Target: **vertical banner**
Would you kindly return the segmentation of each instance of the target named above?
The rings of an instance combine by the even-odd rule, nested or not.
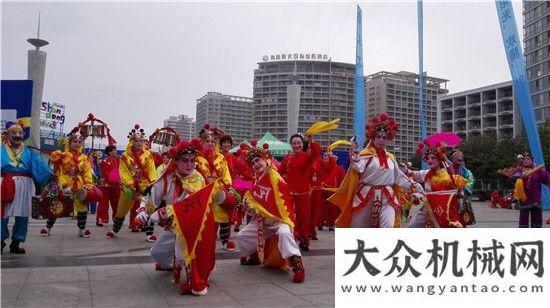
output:
[[[418,30],[418,45],[419,67],[418,79],[419,83],[419,102],[420,106],[419,110],[420,114],[419,118],[420,122],[421,132],[421,140],[425,140],[427,137],[425,115],[425,98],[424,94],[425,78],[423,68],[423,4],[422,0],[418,0],[417,3]],[[424,170],[428,169],[427,163],[421,160],[422,169]]]
[[[357,7],[357,21],[356,44],[356,55],[355,78],[354,113],[354,133],[357,139],[356,140],[361,149],[365,141],[365,126],[366,118],[365,105],[366,105],[364,89],[363,62],[362,33],[362,11],[358,4]]]
[[[513,88],[517,103],[519,107],[528,139],[531,153],[534,158],[534,162],[539,165],[544,163],[541,144],[538,132],[537,127],[529,84],[526,74],[524,59],[512,5],[510,0],[496,0],[496,5],[502,36],[504,46],[513,82]],[[545,210],[550,209],[550,193],[549,188],[543,185],[542,190],[542,202]]]
[[[25,139],[26,141],[30,136],[31,116],[33,81],[31,80],[1,80],[1,99],[2,121],[2,125],[1,129],[5,130],[5,121],[16,121],[20,120],[24,123]]]

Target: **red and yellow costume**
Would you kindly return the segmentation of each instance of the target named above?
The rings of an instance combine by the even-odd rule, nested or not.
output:
[[[429,146],[422,143],[417,150],[417,154],[422,154],[423,160],[428,161],[429,155],[436,155],[440,162],[441,166],[437,169],[414,171],[408,171],[415,181],[419,183],[424,183],[425,194],[427,201],[424,206],[428,212],[430,216],[434,217],[438,225],[432,227],[453,228],[463,228],[458,213],[457,193],[467,184],[467,180],[460,175],[450,174],[446,166],[447,160],[445,154],[445,150],[441,145]],[[432,220],[426,219],[427,226],[430,226]],[[410,224],[417,224],[416,216]]]
[[[317,196],[314,195],[312,205],[313,209],[313,204],[317,203],[317,212],[312,216],[316,219],[312,221],[315,223],[312,230],[314,230],[315,225],[320,227],[327,226],[330,228],[334,228],[336,218],[339,216],[340,212],[339,208],[329,203],[327,200],[336,190],[343,179],[345,175],[345,171],[342,167],[338,166],[334,157],[330,156],[327,161],[320,159],[318,160],[316,168],[317,190]]]
[[[70,191],[73,195],[80,189],[87,189],[93,187],[93,174],[89,159],[82,151],[82,147],[75,151],[70,149],[71,142],[75,139],[82,141],[82,137],[78,134],[78,130],[76,127],[69,135],[63,152],[58,150],[51,153],[50,162],[53,166],[55,176],[63,190]],[[90,237],[90,230],[84,231],[86,225],[87,213],[87,205],[75,197],[73,202],[77,218],[77,224],[81,232],[81,236]],[[56,219],[48,219],[46,224],[47,230],[42,228],[41,235],[49,235],[51,229],[55,223]]]
[[[248,163],[252,164],[254,158],[259,157],[265,161],[267,165],[264,171],[255,175],[255,181],[251,189],[245,193],[244,200],[253,219],[237,235],[238,246],[241,256],[241,265],[257,265],[263,262],[265,266],[277,266],[285,268],[287,258],[294,275],[293,282],[303,282],[305,278],[305,270],[302,263],[300,250],[292,234],[294,223],[292,219],[291,199],[288,185],[272,165],[267,144],[261,148],[256,146],[256,142],[252,141],[250,146],[242,144],[241,148]]]
[[[140,227],[135,223],[136,212],[140,203],[142,192],[152,183],[157,180],[157,175],[153,157],[147,149],[146,143],[142,143],[138,149],[134,149],[134,143],[145,141],[145,136],[142,129],[137,124],[128,135],[129,141],[127,148],[120,158],[119,172],[122,192],[119,198],[117,212],[114,219],[113,231],[116,235],[122,227],[126,214],[130,213],[130,229],[136,229]],[[108,232],[106,236],[110,238],[114,236],[112,232]]]
[[[214,182],[219,182],[219,188],[217,194],[219,190],[221,195],[225,195],[223,202],[213,205],[214,215],[215,222],[219,224],[220,230],[220,237],[224,249],[232,251],[235,247],[234,243],[229,240],[230,236],[230,232],[231,220],[235,207],[238,203],[237,198],[234,196],[231,188],[232,182],[231,174],[229,168],[228,162],[219,149],[219,138],[224,135],[223,131],[206,124],[201,131],[200,135],[203,145],[207,142],[214,142],[214,149],[204,148],[197,158],[197,169],[203,176],[208,184]]]
[[[307,151],[302,151],[295,153],[291,153],[284,157],[279,168],[279,172],[288,184],[293,206],[293,210],[296,215],[295,219],[296,225],[295,230],[295,234],[300,242],[300,245],[307,249],[309,245],[309,238],[312,222],[310,218],[311,206],[311,187],[310,170],[320,154],[321,146],[315,142],[311,142]]]

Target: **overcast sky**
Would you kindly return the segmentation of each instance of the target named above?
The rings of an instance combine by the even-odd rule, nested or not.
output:
[[[195,101],[209,91],[252,97],[253,71],[264,55],[283,53],[326,53],[335,61],[355,63],[356,2],[290,3],[74,3],[58,2],[50,3],[2,2],[2,79],[27,79],[27,50],[31,47],[25,39],[36,36],[38,11],[41,11],[41,37],[51,44],[41,49],[48,53],[43,100],[66,104],[65,132],[69,130],[91,112],[109,124],[119,144],[126,144],[125,136],[134,123],[140,123],[149,132],[162,125],[162,120],[171,115],[186,114],[195,118]],[[424,67],[430,76],[449,79],[448,87],[451,93],[511,80],[505,56],[494,2],[424,2]],[[363,39],[365,75],[381,71],[418,71],[418,58],[416,1],[403,2],[360,2],[363,12]],[[514,6],[517,23],[522,36],[521,1],[515,1]]]

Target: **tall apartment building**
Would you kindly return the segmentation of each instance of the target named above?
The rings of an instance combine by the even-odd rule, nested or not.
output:
[[[235,143],[238,144],[246,139],[251,140],[252,124],[252,99],[247,97],[228,95],[217,92],[207,92],[207,94],[197,100],[196,111],[196,132],[200,131],[206,123],[213,125],[223,130],[227,133],[231,135]]]
[[[524,52],[526,68],[530,85],[536,119],[539,124],[550,119],[550,1],[523,1],[523,8]]]
[[[365,88],[367,121],[374,116],[382,113],[386,113],[392,118],[394,118],[399,127],[395,140],[389,143],[389,151],[395,154],[398,160],[408,161],[413,156],[418,145],[421,140],[421,133],[419,111],[420,106],[418,97],[419,91],[418,75],[415,73],[403,71],[395,73],[382,71],[365,77]],[[426,76],[425,81],[425,114],[427,135],[437,131],[437,95],[448,93],[446,85],[447,80],[433,77]]]
[[[181,139],[188,140],[195,137],[195,121],[191,118],[186,115],[179,115],[177,116],[171,116],[163,122],[164,126],[168,126],[172,128],[179,134]]]
[[[264,55],[264,62],[260,62],[254,72],[253,96],[254,104],[254,127],[253,134],[254,138],[260,138],[268,131],[281,140],[288,142],[288,136],[296,132],[289,129],[304,133],[313,124],[320,121],[328,121],[340,117],[340,124],[338,129],[323,133],[315,137],[320,144],[325,146],[339,139],[348,139],[353,136],[353,120],[354,86],[355,64],[332,62],[326,55],[310,54],[284,54],[269,57]]]
[[[473,136],[491,133],[495,134],[497,138],[514,137],[521,133],[522,127],[521,116],[514,97],[512,81],[501,83],[447,95],[442,95],[438,97],[438,112],[441,116],[437,118],[439,130],[447,132],[453,131],[464,139]]]

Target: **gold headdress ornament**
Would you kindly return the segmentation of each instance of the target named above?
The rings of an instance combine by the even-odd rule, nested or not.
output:
[[[211,125],[207,123],[206,123],[201,130],[199,134],[199,137],[203,140],[210,139],[219,140],[222,136],[226,135],[224,131]]]
[[[269,145],[265,142],[260,148],[257,144],[257,140],[252,140],[249,145],[245,143],[241,143],[238,152],[237,150],[237,155],[241,156],[245,160],[250,164],[254,157],[260,157],[270,162],[272,156],[269,150]]]

